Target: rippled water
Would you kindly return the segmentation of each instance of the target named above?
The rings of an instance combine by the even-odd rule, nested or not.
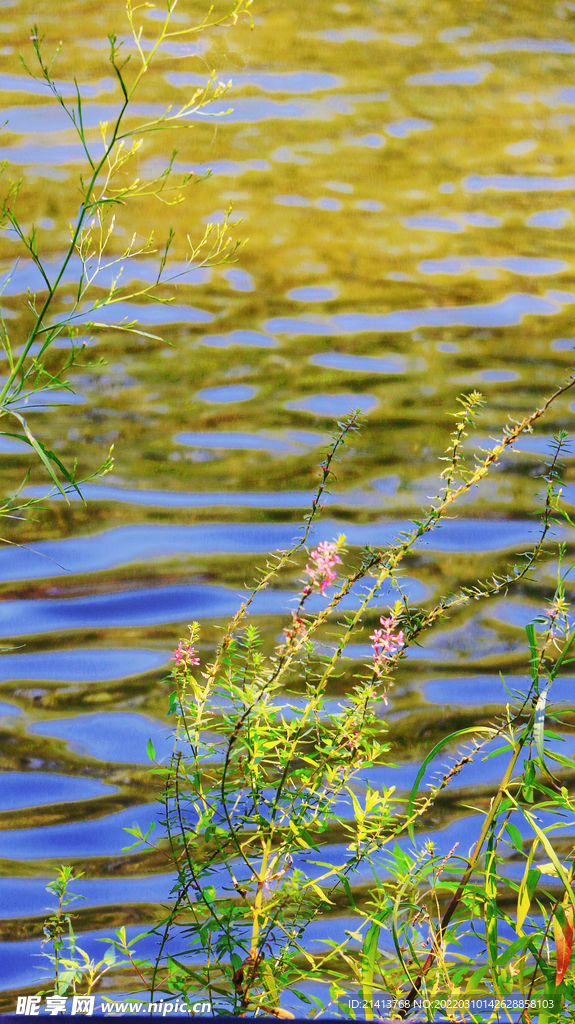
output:
[[[172,214],[177,233],[171,268],[176,274],[186,258],[186,234],[196,237],[233,202],[239,236],[250,238],[235,267],[193,271],[179,283],[172,306],[121,304],[112,316],[140,319],[171,345],[102,328],[90,339],[84,365],[71,376],[74,392],[36,396],[29,417],[58,455],[92,471],[114,442],[115,474],[84,489],[90,504],[54,502],[41,517],[7,527],[9,539],[26,546],[0,549],[0,637],[16,650],[0,658],[0,895],[3,948],[0,964],[1,1007],[13,1009],[15,992],[36,984],[46,885],[60,862],[73,863],[88,876],[75,889],[87,897],[75,922],[88,950],[113,927],[151,922],[172,883],[164,865],[145,854],[123,854],[126,827],[156,818],[154,782],[146,772],[146,741],[167,751],[166,687],[162,682],[174,646],[193,616],[202,620],[202,656],[206,658],[265,551],[290,544],[313,491],[317,464],[330,431],[351,406],[363,409],[366,424],[343,463],[315,541],[345,532],[352,547],[389,542],[434,493],[457,393],[478,386],[489,399],[477,441],[483,446],[506,418],[526,412],[568,374],[575,345],[573,252],[575,97],[575,16],[572,3],[433,4],[425,0],[306,4],[282,1],[255,5],[256,29],[214,30],[192,45],[174,44],[139,96],[136,114],[145,118],[188,96],[212,67],[234,82],[230,114],[215,121],[198,116],[178,138],[177,170],[213,171]],[[18,60],[33,16],[52,47],[65,34],[58,70],[67,96],[77,75],[95,147],[98,124],[117,111],[118,96],[102,40],[110,29],[124,34],[123,5],[31,4],[4,1],[0,69],[4,127],[0,155],[23,180],[19,211],[27,227],[36,224],[49,269],[56,268],[77,208],[82,152],[61,109],[49,104],[41,84],[24,76]],[[393,692],[388,723],[397,768],[378,771],[377,780],[407,788],[415,777],[415,759],[453,728],[486,721],[507,699],[497,673],[519,686],[526,669],[521,631],[553,584],[551,561],[521,590],[489,606],[474,605],[451,619],[405,661]],[[572,427],[573,400],[566,396],[534,437],[529,437],[407,564],[409,593],[419,602],[501,568],[534,540],[542,463],[554,430]],[[440,851],[472,836],[477,822],[460,803],[489,798],[498,764],[491,760],[460,775],[457,794],[437,807],[434,836]],[[2,232],[2,306],[17,346],[24,340],[26,289],[42,286],[26,259],[7,280],[18,249],[12,232]],[[274,638],[298,584],[296,571],[253,609],[268,642]],[[27,493],[44,493],[39,472],[17,440],[1,440],[6,492],[33,466]],[[142,202],[136,224],[165,236],[167,208]],[[163,167],[163,143],[148,140],[140,153],[141,176]],[[158,265],[152,257],[126,265],[125,281],[153,281]],[[314,924],[311,945],[346,926],[332,920]],[[135,224],[121,211],[115,245],[120,253]],[[565,459],[566,496],[575,504],[575,461]],[[143,11],[144,35],[152,37],[154,11]],[[572,701],[571,679],[563,682],[557,699]],[[72,264],[64,286],[63,307],[78,268]],[[366,658],[368,644],[356,643],[347,654]]]

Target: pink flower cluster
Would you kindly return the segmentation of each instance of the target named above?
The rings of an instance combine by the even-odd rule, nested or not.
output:
[[[200,663],[200,658],[198,653],[191,641],[180,641],[171,659],[175,661],[177,666],[184,664],[191,666],[198,666]]]
[[[404,631],[393,632],[396,622],[394,615],[387,618],[380,617],[381,629],[376,629],[370,637],[372,645],[374,660],[374,671],[377,677],[381,675],[383,667],[383,663],[394,655],[405,644]]]
[[[334,542],[321,542],[315,550],[311,552],[311,558],[315,565],[313,566],[306,564],[305,572],[309,575],[311,582],[306,588],[307,593],[310,593],[313,587],[317,587],[323,595],[327,588],[337,577],[337,573],[334,569],[334,566],[342,562],[337,552],[337,544]]]

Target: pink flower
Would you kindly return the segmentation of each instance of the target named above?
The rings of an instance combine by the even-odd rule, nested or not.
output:
[[[337,572],[333,570],[335,565],[342,563],[337,550],[337,544],[333,542],[321,542],[311,554],[311,558],[315,565],[306,564],[305,572],[309,575],[311,582],[306,588],[306,592],[310,593],[313,587],[317,587],[321,593],[325,594],[326,589],[337,577]]]
[[[180,641],[171,659],[175,661],[177,666],[184,664],[191,666],[198,666],[200,663],[200,658],[198,653],[191,641]]]
[[[370,635],[372,646],[374,660],[373,669],[377,676],[381,675],[383,668],[383,663],[399,651],[405,645],[405,637],[403,629],[394,634],[393,630],[395,626],[395,618],[391,616],[387,618],[380,617],[380,623],[383,629],[375,629],[373,634]]]

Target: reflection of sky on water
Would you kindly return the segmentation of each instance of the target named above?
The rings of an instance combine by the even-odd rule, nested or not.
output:
[[[509,753],[491,757],[490,761],[484,758],[498,749],[502,750],[508,745],[504,739],[500,738],[486,745],[483,752],[470,763],[465,765],[452,784],[456,789],[497,783],[509,758]],[[415,783],[420,766],[418,762],[399,763],[396,767],[378,767],[360,771],[360,776],[378,788],[395,786],[398,790],[409,791]],[[444,775],[458,758],[459,753],[469,750],[465,737],[461,737],[455,749],[458,752],[444,752],[429,764],[419,784],[418,791],[425,792],[428,785]],[[562,740],[548,740],[545,746],[567,757],[572,756],[575,742],[572,736]],[[523,767],[523,762],[529,760],[529,751],[527,748],[524,758],[519,761],[515,775],[519,774]],[[481,697],[478,693],[477,703],[481,703]],[[499,704],[507,702],[499,700]]]
[[[433,129],[433,122],[419,118],[404,118],[402,120],[385,125],[385,130],[388,135],[398,138],[406,138],[412,134]]]
[[[560,273],[569,269],[569,264],[562,260],[537,257],[512,256],[508,257],[470,257],[448,257],[441,259],[423,261],[418,268],[421,273],[434,274],[461,274],[471,270],[488,268],[505,270],[518,275],[547,275]]]
[[[377,407],[378,401],[374,396],[362,394],[339,394],[318,394],[306,398],[285,403],[286,409],[318,415],[332,418],[337,417],[345,417],[352,411],[359,408],[363,414],[367,414]]]
[[[520,37],[477,43],[465,44],[465,48],[468,52],[493,54],[497,53],[514,52],[547,53],[561,53],[570,54],[575,53],[575,44],[565,39],[542,39]]]
[[[21,714],[21,710],[18,706],[7,703],[3,701],[0,701],[0,718],[7,718]]]
[[[86,649],[78,648],[37,652],[5,653],[0,660],[0,680],[35,680],[96,682],[120,679],[157,669],[167,663],[166,651],[124,647],[115,649],[97,648]],[[22,553],[31,556],[31,567],[38,558],[32,551]]]
[[[247,401],[254,398],[258,391],[257,387],[245,385],[225,385],[218,387],[203,389],[197,393],[196,398],[202,401],[212,403],[223,403],[223,404]]]
[[[311,364],[344,371],[393,374],[406,372],[407,366],[407,360],[399,354],[393,353],[388,353],[384,356],[363,356],[337,352],[328,352],[328,353],[316,355],[309,358]]]
[[[314,494],[313,490],[287,491],[260,491],[242,492],[233,490],[216,492],[190,492],[133,488],[89,483],[81,487],[86,500],[119,502],[156,507],[186,508],[223,506],[268,509],[293,509],[304,510],[310,507]],[[327,495],[323,496],[325,503],[364,507],[381,507],[381,498],[376,494],[362,488],[341,492],[335,499]],[[39,488],[28,485],[22,492],[25,497],[39,494]],[[70,492],[66,496],[71,503],[80,500],[75,492]],[[58,492],[49,499],[57,502],[64,500]]]
[[[338,293],[337,287],[325,285],[311,285],[290,290],[287,294],[287,298],[297,301],[306,302],[317,302],[328,301],[336,297]]]
[[[81,907],[89,907],[107,905],[137,903],[157,903],[165,900],[175,880],[175,876],[162,874],[130,878],[83,878],[75,884],[74,891],[83,897]],[[50,897],[46,890],[50,878],[12,878],[0,878],[0,899],[5,917],[45,914]],[[129,839],[126,835],[126,846]]]
[[[298,535],[297,523],[230,523],[217,525],[209,522],[194,525],[146,524],[121,526],[88,536],[37,542],[27,547],[5,547],[0,550],[0,580],[45,578],[64,574],[98,572],[117,566],[186,554],[256,553],[291,548]],[[53,679],[80,678],[104,679],[143,672],[162,664],[162,654],[128,647],[123,654],[121,649],[55,651],[53,667],[46,664],[47,656],[38,653],[6,654],[0,660],[0,679],[15,678],[16,665],[24,675],[20,678],[42,678]],[[537,525],[527,520],[508,519],[453,518],[445,521],[441,528],[420,538],[415,547],[433,551],[503,551],[532,542],[538,531]],[[341,519],[326,518],[314,524],[308,546],[332,540],[343,532],[349,545],[383,547],[392,542],[412,525],[409,520],[388,518],[363,525]],[[396,491],[397,477],[374,481],[374,502]],[[565,532],[555,526],[554,536],[565,536]],[[320,434],[314,444],[321,444]]]
[[[530,227],[542,227],[552,229],[560,229],[566,226],[567,223],[572,220],[573,216],[571,211],[564,208],[542,211],[530,215],[526,220],[526,225]]]
[[[237,329],[226,334],[210,335],[203,335],[198,339],[201,345],[218,348],[227,348],[235,346],[240,346],[266,348],[277,347],[280,342],[266,334],[257,331]]]
[[[0,91],[7,92],[21,92],[31,95],[38,95],[47,98],[47,86],[44,81],[40,81],[28,75],[5,74],[0,74]],[[118,86],[117,79],[109,76],[93,82],[79,82],[78,87],[82,97],[92,98],[103,93],[114,92]],[[77,93],[76,82],[55,79],[55,84],[61,95],[66,98],[76,97]]]
[[[236,291],[245,292],[251,292],[255,290],[255,285],[252,277],[247,271],[237,268],[228,268],[222,271],[222,275],[228,282],[231,289]]]
[[[0,620],[0,636],[8,637],[39,634],[61,630],[145,626],[167,623],[187,623],[196,619],[229,618],[235,614],[243,599],[240,588],[204,584],[146,587],[84,597],[22,600],[6,600],[2,605]],[[253,615],[288,615],[300,592],[269,589],[255,596],[250,608]],[[421,600],[427,588],[418,581],[403,579],[404,589],[414,599]],[[360,598],[353,592],[338,605],[342,610],[359,607]],[[308,600],[309,611],[318,611],[324,607],[324,600],[314,593]],[[388,604],[389,589],[383,586],[377,602],[383,606]]]
[[[157,821],[160,808],[156,802],[144,805],[132,806],[104,818],[36,828],[25,828],[0,832],[0,856],[12,859],[31,860],[35,859],[102,856],[117,856],[123,847],[130,845],[134,839],[121,830],[126,827],[130,828],[137,821],[145,832],[151,821]],[[38,953],[38,944],[36,940],[34,952]]]
[[[101,761],[136,764],[150,764],[146,751],[147,743],[151,737],[158,761],[166,760],[173,748],[172,723],[168,722],[162,723],[136,712],[101,712],[97,713],[39,722],[31,726],[29,731],[44,736],[52,736],[66,741],[70,749],[80,754],[96,758]]]
[[[146,305],[124,302],[116,302],[112,305],[89,310],[85,312],[62,316],[63,321],[72,325],[85,324],[89,323],[110,325],[115,323],[128,324],[138,321],[147,326],[162,325],[180,323],[208,323],[214,320],[214,315],[204,310],[198,309],[188,305],[162,304],[155,303]]]
[[[87,259],[85,271],[90,277],[97,272],[94,282],[98,287],[109,289],[115,281],[117,288],[139,282],[151,285],[157,279],[161,264],[154,257],[116,259],[112,257],[99,265],[95,258]],[[6,265],[1,272],[1,286],[3,296],[22,295],[29,291],[44,291],[46,286],[41,274],[32,260],[20,260],[16,267]],[[208,283],[213,275],[211,269],[182,261],[168,260],[162,276],[164,281],[177,281],[179,285],[196,285]],[[78,257],[72,257],[63,275],[63,283],[74,282],[84,269]],[[147,307],[131,306],[126,313],[116,303],[113,308],[118,311],[118,320],[131,313],[132,319],[145,316]],[[59,265],[59,260],[47,259],[44,265],[48,278],[56,275]],[[93,319],[101,319],[110,312],[103,308],[93,313]]]
[[[487,383],[507,382],[519,379],[519,374],[514,371],[502,369],[495,369],[491,370],[482,370],[477,376],[477,380]]]
[[[93,799],[102,796],[112,795],[118,791],[117,787],[105,784],[99,780],[73,776],[68,776],[42,772],[0,772],[0,810],[4,811],[72,801]]]
[[[340,76],[323,72],[301,70],[303,71],[278,73],[247,71],[232,71],[220,74],[220,81],[227,82],[230,78],[235,89],[247,86],[256,86],[266,92],[293,93],[308,93],[333,89],[342,84],[342,80]],[[168,83],[177,87],[194,86],[204,86],[207,81],[207,76],[185,72],[168,72],[165,77]]]
[[[302,446],[315,447],[325,441],[325,437],[320,434],[314,434],[302,431],[287,431],[284,435],[275,437],[261,434],[256,434],[224,432],[202,432],[177,434],[174,438],[175,443],[196,447],[219,449],[252,450],[260,450],[280,452],[288,452],[294,454],[301,453]]]
[[[465,177],[462,183],[464,188],[470,192],[482,192],[490,190],[508,192],[575,191],[575,175],[561,177],[518,175],[483,175],[475,174]]]
[[[517,691],[527,693],[531,686],[531,677],[503,673],[503,680],[497,675],[480,675],[458,676],[428,680],[423,687],[423,694],[426,700],[432,703],[448,706],[479,706],[492,704],[504,705],[512,699],[505,688],[512,692]],[[573,677],[566,676],[556,679],[549,693],[549,703],[568,701],[575,704],[575,681]],[[558,745],[557,750],[563,753],[563,747]]]
[[[271,333],[296,335],[317,335],[350,334],[365,332],[408,331],[423,327],[445,327],[454,325],[481,327],[503,327],[520,323],[523,317],[529,315],[553,315],[559,312],[562,305],[575,303],[575,293],[550,291],[544,297],[525,293],[513,293],[496,302],[478,305],[402,310],[386,313],[344,313],[310,319],[305,314],[298,317],[277,317],[269,320],[262,326]]]
[[[438,216],[420,215],[405,218],[401,221],[405,227],[415,230],[451,232],[460,232],[465,229],[458,221]]]

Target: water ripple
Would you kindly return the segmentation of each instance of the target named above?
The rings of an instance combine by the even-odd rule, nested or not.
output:
[[[425,327],[467,326],[480,327],[498,327],[519,324],[525,315],[551,316],[558,313],[562,304],[575,303],[575,293],[548,292],[545,297],[521,293],[511,294],[495,302],[477,305],[403,310],[381,314],[355,313],[344,313],[312,319],[303,315],[299,317],[276,317],[264,323],[264,329],[274,334],[287,334],[292,336],[354,334],[366,332],[403,332]]]

